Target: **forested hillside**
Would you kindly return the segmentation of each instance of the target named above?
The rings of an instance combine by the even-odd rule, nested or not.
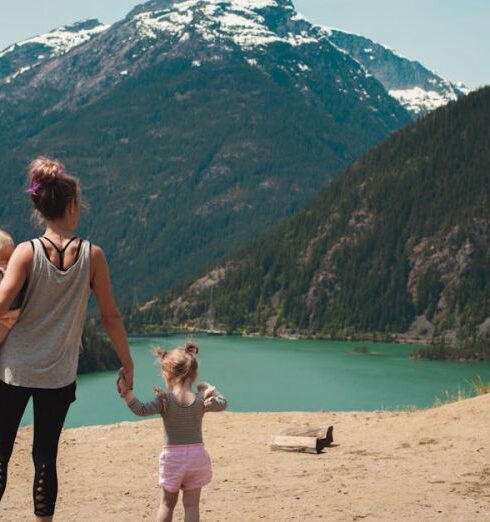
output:
[[[349,167],[339,179],[322,192],[306,210],[274,231],[224,261],[192,284],[166,294],[160,302],[146,307],[132,318],[135,327],[144,328],[151,324],[179,325],[273,334],[292,334],[346,336],[369,332],[408,332],[415,336],[457,335],[467,339],[488,333],[490,322],[490,126],[490,88],[485,88],[439,110],[402,130]]]

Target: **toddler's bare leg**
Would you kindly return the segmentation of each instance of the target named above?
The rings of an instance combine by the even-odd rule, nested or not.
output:
[[[166,490],[162,488],[161,498],[156,520],[158,522],[171,522],[173,517],[173,512],[177,502],[178,498],[179,492],[173,493]]]
[[[184,522],[199,522],[199,506],[200,500],[201,488],[190,490],[183,492],[183,502],[185,514]]]

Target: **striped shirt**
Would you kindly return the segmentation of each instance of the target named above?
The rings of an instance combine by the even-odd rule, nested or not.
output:
[[[208,405],[204,407],[204,397],[200,394],[196,394],[194,402],[189,405],[181,405],[176,399],[171,392],[167,392],[167,401],[157,397],[151,401],[144,403],[135,398],[127,405],[136,416],[148,416],[160,414],[162,416],[164,429],[164,445],[173,445],[194,444],[203,442],[202,431],[202,421],[205,411],[211,411],[216,412],[223,411],[227,406],[227,400],[220,394],[212,396]]]

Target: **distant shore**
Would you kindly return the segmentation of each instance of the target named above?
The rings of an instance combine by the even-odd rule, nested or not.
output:
[[[212,330],[193,328],[187,328],[177,329],[169,330],[156,330],[152,332],[140,333],[129,333],[130,337],[138,338],[161,337],[165,337],[185,335],[228,336],[273,339],[298,340],[325,340],[336,341],[365,342],[403,344],[426,345],[430,344],[430,339],[419,337],[404,337],[404,334],[388,334],[374,333],[357,334],[353,336],[328,336],[322,335],[286,334],[282,334],[274,336],[257,333],[240,333],[234,332],[230,333],[223,330]]]

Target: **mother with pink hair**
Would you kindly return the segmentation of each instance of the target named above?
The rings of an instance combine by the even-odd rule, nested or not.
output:
[[[77,367],[83,329],[90,292],[94,292],[100,310],[102,322],[122,364],[122,372],[131,387],[133,380],[133,363],[130,353],[125,329],[113,296],[108,266],[102,249],[86,240],[78,238],[75,233],[79,221],[81,202],[80,186],[76,178],[69,175],[61,162],[40,156],[30,164],[28,193],[37,215],[44,222],[45,230],[41,237],[19,244],[12,255],[0,287],[0,316],[7,312],[20,291],[24,293],[20,317],[0,347],[0,501],[6,489],[8,465],[19,425],[29,398],[33,397],[34,417],[34,436],[32,454],[35,468],[33,490],[35,520],[50,521],[54,514],[57,495],[57,455],[59,439],[69,406],[75,399]]]

